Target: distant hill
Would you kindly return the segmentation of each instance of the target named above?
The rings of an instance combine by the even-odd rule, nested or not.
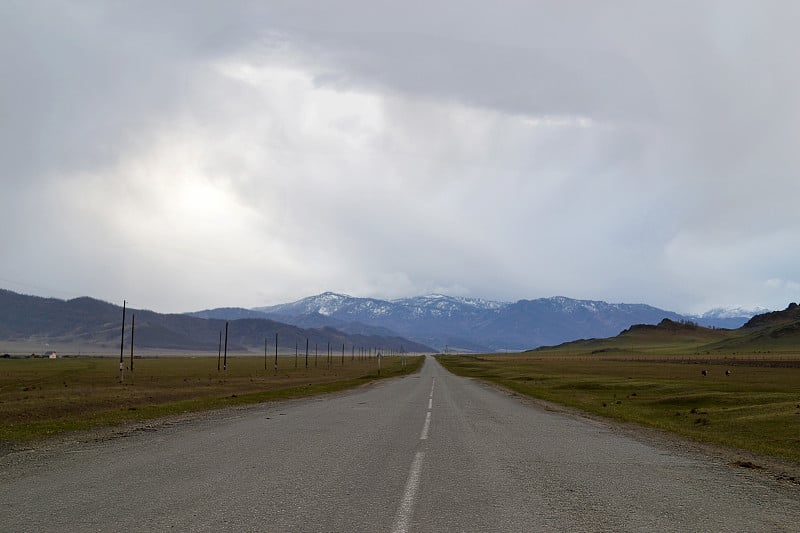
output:
[[[709,348],[720,351],[742,351],[751,350],[779,352],[793,351],[800,352],[800,306],[792,302],[785,310],[766,313],[752,317],[739,331],[742,335],[720,341]]]
[[[800,321],[800,306],[795,303],[790,303],[786,309],[782,311],[769,312],[757,315],[751,318],[748,322],[744,324],[743,328],[748,329],[752,329],[770,327],[779,327],[793,324]]]
[[[119,345],[122,307],[86,297],[64,300],[23,295],[0,289],[0,341],[36,342],[40,343],[105,347]],[[274,348],[274,336],[278,332],[279,346],[291,349],[298,343],[303,344],[308,337],[310,345],[318,344],[327,348],[327,342],[340,350],[343,343],[350,351],[352,346],[398,351],[404,349],[408,352],[431,352],[432,348],[395,335],[351,334],[328,327],[304,328],[243,313],[239,319],[230,319],[228,349],[234,351],[263,351],[265,337]],[[200,318],[182,314],[161,314],[145,310],[128,309],[126,332],[129,340],[131,316],[135,313],[135,346],[142,348],[217,352],[220,332],[225,330],[225,320]]]
[[[770,312],[754,316],[744,325],[736,329],[724,329],[708,328],[690,321],[682,321],[678,322],[666,319],[655,325],[638,324],[630,327],[614,337],[594,339],[583,339],[564,343],[554,346],[539,347],[536,351],[561,351],[567,353],[612,353],[616,352],[665,353],[800,353],[800,306],[792,303],[783,311]]]

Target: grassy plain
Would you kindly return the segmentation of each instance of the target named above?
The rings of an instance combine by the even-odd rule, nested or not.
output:
[[[668,351],[647,355],[623,355],[619,352],[588,355],[557,349],[511,355],[459,356],[438,356],[438,361],[455,374],[488,380],[525,395],[578,408],[589,413],[667,430],[697,440],[711,442],[783,458],[800,464],[800,356],[766,354],[726,356],[664,355]]]
[[[0,359],[0,441],[22,441],[55,435],[62,432],[116,424],[190,411],[196,411],[241,404],[306,396],[354,387],[376,379],[413,373],[421,366],[424,357],[406,357],[404,366],[400,357],[383,357],[379,376],[376,358],[335,358],[329,368],[326,358],[309,357],[309,368],[305,367],[304,355],[299,358],[295,369],[295,357],[280,357],[277,374],[274,368],[274,359],[268,359],[266,371],[262,357],[228,357],[228,371],[217,371],[217,355],[210,357],[155,357],[134,360],[134,375],[126,370],[123,384],[119,380],[119,361],[113,358]]]

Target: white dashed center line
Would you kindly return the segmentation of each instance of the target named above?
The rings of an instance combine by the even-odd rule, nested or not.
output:
[[[425,421],[422,432],[420,438],[420,440],[426,440],[428,436],[429,426],[430,428],[431,413],[427,411]]]
[[[392,529],[392,533],[404,533],[408,532],[421,476],[424,451],[418,451],[415,455],[409,474],[402,499]],[[425,421],[423,427],[420,437],[421,442],[427,440],[430,427],[433,395],[435,384],[435,378],[433,378],[433,382],[431,387]]]
[[[405,533],[409,531],[409,527],[418,488],[424,455],[424,452],[417,452],[411,467],[403,496],[398,513],[392,528],[392,533]]]

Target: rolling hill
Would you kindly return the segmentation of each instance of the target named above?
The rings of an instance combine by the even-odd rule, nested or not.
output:
[[[655,325],[638,324],[630,327],[614,337],[595,339],[583,339],[564,343],[554,346],[542,346],[533,351],[545,351],[578,354],[635,352],[645,354],[669,353],[674,354],[691,353],[704,354],[751,353],[800,353],[800,306],[792,302],[785,310],[765,313],[753,317],[738,329],[722,329],[708,328],[689,321],[678,322],[666,319]]]
[[[53,348],[60,346],[89,346],[114,354],[119,348],[122,307],[87,297],[65,300],[23,295],[0,289],[0,341],[23,343],[49,344]],[[280,347],[293,350],[295,343],[303,344],[307,338],[312,347],[316,344],[327,347],[327,342],[340,350],[343,343],[349,351],[353,346],[397,351],[430,352],[434,349],[395,335],[357,334],[343,332],[330,327],[304,328],[264,318],[249,316],[230,321],[228,350],[263,352],[265,338],[274,349],[274,337],[277,332]],[[225,320],[200,318],[182,314],[161,314],[145,310],[128,309],[126,346],[129,346],[131,317],[135,313],[135,346],[141,348],[192,351],[218,351],[220,332],[225,330]]]

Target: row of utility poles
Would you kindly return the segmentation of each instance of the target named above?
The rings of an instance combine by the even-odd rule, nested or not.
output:
[[[378,348],[371,348],[367,349],[362,346],[359,350],[358,360],[373,358],[373,352],[378,359],[379,370],[380,368],[380,358],[384,356],[382,350]],[[326,363],[329,369],[335,364],[335,356],[334,352],[335,348],[328,341],[327,346],[327,356]],[[306,338],[305,353],[305,368],[310,368],[310,343],[309,338]],[[296,340],[295,347],[294,368],[298,368],[300,356],[300,343]],[[276,332],[275,339],[275,360],[274,367],[276,374],[278,369],[278,335]],[[346,344],[343,342],[340,356],[341,366],[344,366],[346,358]],[[314,367],[318,367],[319,355],[319,346],[315,342],[314,357]],[[266,337],[264,343],[265,370],[267,370],[267,354],[268,342]],[[350,357],[352,362],[356,360],[356,346],[352,344]],[[390,350],[389,355],[405,355],[405,350],[401,347],[400,351]],[[405,359],[403,356],[403,365],[405,365]]]
[[[380,358],[385,356],[380,348],[368,348],[360,347],[357,359],[361,360],[377,357],[380,371]],[[327,341],[327,355],[326,364],[330,369],[335,363],[334,347]],[[304,368],[310,368],[310,340],[306,337],[304,357]],[[227,344],[229,323],[226,321],[224,347],[223,370],[227,370]],[[274,346],[274,372],[278,372],[278,345],[279,335],[276,331]],[[268,338],[264,337],[264,371],[268,370]],[[296,340],[295,347],[294,368],[299,368],[300,350],[300,343]],[[319,345],[315,342],[313,366],[318,368],[319,360]],[[388,355],[392,356],[399,355],[403,357],[403,366],[405,366],[405,350],[401,347],[400,351],[390,350]],[[340,357],[341,366],[344,366],[346,358],[346,344],[343,342]],[[220,369],[219,358],[222,357],[223,350],[222,331],[220,331],[220,338],[218,358],[218,372]],[[351,361],[356,361],[356,346],[352,344],[350,357]]]
[[[374,357],[380,358],[385,356],[381,348],[368,348],[360,347],[356,356],[356,346],[352,344],[350,356],[351,361],[368,359]],[[335,348],[327,341],[327,350],[326,363],[329,368],[335,364],[336,357],[334,353]],[[275,332],[273,371],[278,372],[278,346],[279,334]],[[310,340],[306,337],[304,357],[304,368],[310,368]],[[269,345],[267,336],[264,340],[264,370],[268,370]],[[300,352],[300,343],[296,340],[295,347],[294,368],[299,368]],[[405,351],[402,347],[399,351],[391,349],[386,355],[403,357],[403,365],[405,365]],[[319,345],[315,342],[313,364],[314,368],[319,366]],[[346,343],[342,343],[340,363],[343,367],[346,359]],[[226,321],[224,351],[224,361],[226,361],[227,355],[228,322]],[[219,354],[223,353],[222,333],[220,330],[220,343]],[[223,363],[223,370],[227,369],[226,363]],[[220,370],[219,359],[218,360],[218,371]]]
[[[227,357],[229,322],[225,321],[224,350],[223,352],[223,335],[221,329],[219,335],[218,358],[217,370],[227,371]],[[126,314],[126,299],[123,304],[119,368],[120,372],[120,383],[124,383],[124,372],[125,368],[124,357],[125,326]],[[381,359],[384,355],[381,349],[360,347],[358,356],[359,360],[372,358],[374,353],[378,363],[378,374],[380,374]],[[131,382],[133,381],[134,373],[134,348],[135,314],[133,314],[131,326],[130,361]],[[327,346],[327,368],[333,367],[335,357],[332,345],[328,341]],[[278,333],[275,332],[274,369],[276,375],[278,370]],[[392,356],[401,355],[403,367],[405,364],[405,350],[401,347],[400,351],[389,350],[388,355]],[[267,370],[268,346],[268,340],[265,336],[264,343],[264,369]],[[305,368],[309,368],[309,339],[306,337],[305,358]],[[345,365],[346,344],[343,342],[341,352],[341,366]],[[296,341],[294,367],[298,369],[299,346]],[[318,344],[315,342],[314,368],[318,366]],[[351,346],[351,361],[356,361],[356,345]]]

